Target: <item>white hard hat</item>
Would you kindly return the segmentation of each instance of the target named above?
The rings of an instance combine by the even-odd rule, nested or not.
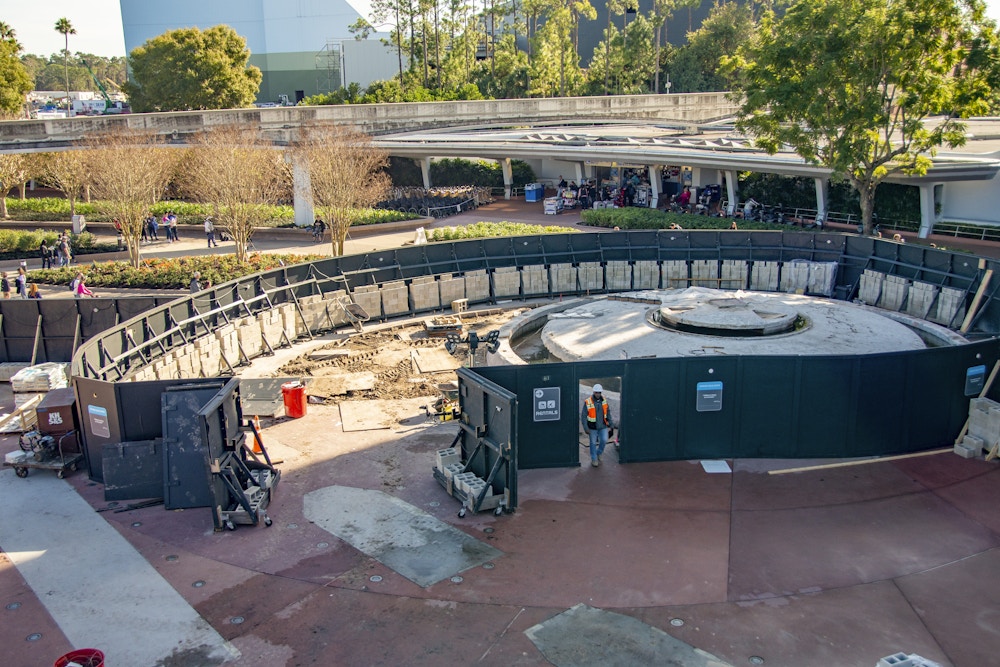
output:
[[[602,385],[598,383],[594,385],[593,390],[594,393],[603,393],[603,389]]]

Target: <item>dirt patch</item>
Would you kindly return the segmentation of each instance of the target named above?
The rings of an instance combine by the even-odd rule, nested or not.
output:
[[[298,357],[281,367],[278,374],[291,377],[302,376],[314,377],[318,380],[310,393],[339,401],[344,400],[396,399],[438,395],[438,384],[454,381],[455,375],[453,371],[420,374],[411,352],[418,350],[444,349],[445,338],[429,336],[423,323],[434,318],[429,317],[417,322],[412,322],[374,331],[359,333],[315,349]],[[474,330],[483,336],[523,312],[525,307],[507,310],[479,311],[460,315],[465,335]],[[468,365],[468,348],[463,344],[455,354],[462,365]],[[365,382],[353,382],[342,378],[356,373]],[[478,352],[477,363],[483,361],[486,352],[483,344]],[[338,377],[338,382],[327,381],[322,378]]]

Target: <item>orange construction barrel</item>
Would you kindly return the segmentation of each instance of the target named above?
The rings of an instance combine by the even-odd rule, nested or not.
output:
[[[299,418],[305,416],[307,403],[306,388],[304,384],[300,382],[289,382],[281,385],[285,414],[291,418]]]
[[[71,664],[76,664],[82,667],[104,667],[104,653],[98,649],[86,648],[72,651],[62,656],[55,661],[54,667],[66,667]]]

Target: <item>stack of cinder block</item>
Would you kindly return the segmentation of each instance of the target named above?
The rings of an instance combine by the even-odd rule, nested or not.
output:
[[[893,275],[886,275],[882,285],[882,290],[878,305],[881,308],[898,312],[901,309],[909,291],[910,281],[904,277]]]
[[[782,265],[780,276],[780,291],[788,293],[795,293],[804,294],[808,288],[809,284],[810,263],[806,261],[801,261],[793,260]]]
[[[605,273],[606,286],[609,291],[625,291],[631,289],[632,285],[632,271],[631,267],[627,261],[615,260],[607,262]]]
[[[662,263],[662,287],[665,289],[683,289],[689,286],[689,280],[688,265],[686,261],[682,260],[669,260]]]
[[[549,278],[553,293],[558,294],[566,294],[575,292],[577,289],[577,270],[572,264],[566,263],[558,263],[550,265],[549,270]]]
[[[499,267],[494,270],[492,277],[493,283],[493,293],[496,298],[500,299],[520,296],[520,274],[515,267]]]
[[[633,269],[633,289],[658,289],[660,285],[660,269],[656,261],[650,260],[639,260],[635,262]]]
[[[779,263],[775,261],[755,261],[752,266],[751,285],[751,289],[758,291],[777,291],[779,283]]]
[[[548,273],[544,265],[530,265],[522,268],[521,274],[522,282],[522,294],[526,296],[533,295],[543,295],[548,294],[549,288],[549,284]]]
[[[693,260],[691,263],[691,281],[693,285],[705,288],[718,288],[719,268],[718,260]]]
[[[598,291],[604,289],[604,273],[603,268],[599,262],[580,262],[578,269],[579,290],[584,291]]]
[[[464,277],[465,289],[465,294],[470,303],[478,303],[490,300],[490,283],[489,276],[485,269],[478,269],[467,272]]]
[[[954,452],[964,458],[973,458],[982,455],[984,449],[990,451],[1000,442],[1000,404],[988,398],[974,398],[970,402],[968,425],[967,432],[962,441],[955,444]]]
[[[721,264],[721,271],[719,288],[729,290],[745,289],[747,286],[747,262],[742,260],[723,260]]]
[[[438,283],[440,303],[447,304],[466,298],[465,291],[465,282],[463,277],[455,277],[451,274],[443,274],[439,276]]]
[[[880,659],[875,667],[942,667],[939,663],[930,660],[916,654],[907,654],[900,652]]]

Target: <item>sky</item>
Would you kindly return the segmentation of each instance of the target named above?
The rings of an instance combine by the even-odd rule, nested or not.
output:
[[[0,12],[0,20],[13,28],[26,53],[45,56],[60,52],[64,47],[64,36],[54,30],[55,21],[63,17],[68,18],[78,33],[69,37],[70,52],[83,52],[106,57],[126,56],[119,0],[46,0],[37,4],[24,0],[6,0],[4,8]],[[1000,0],[986,0],[988,15],[1000,24]]]

